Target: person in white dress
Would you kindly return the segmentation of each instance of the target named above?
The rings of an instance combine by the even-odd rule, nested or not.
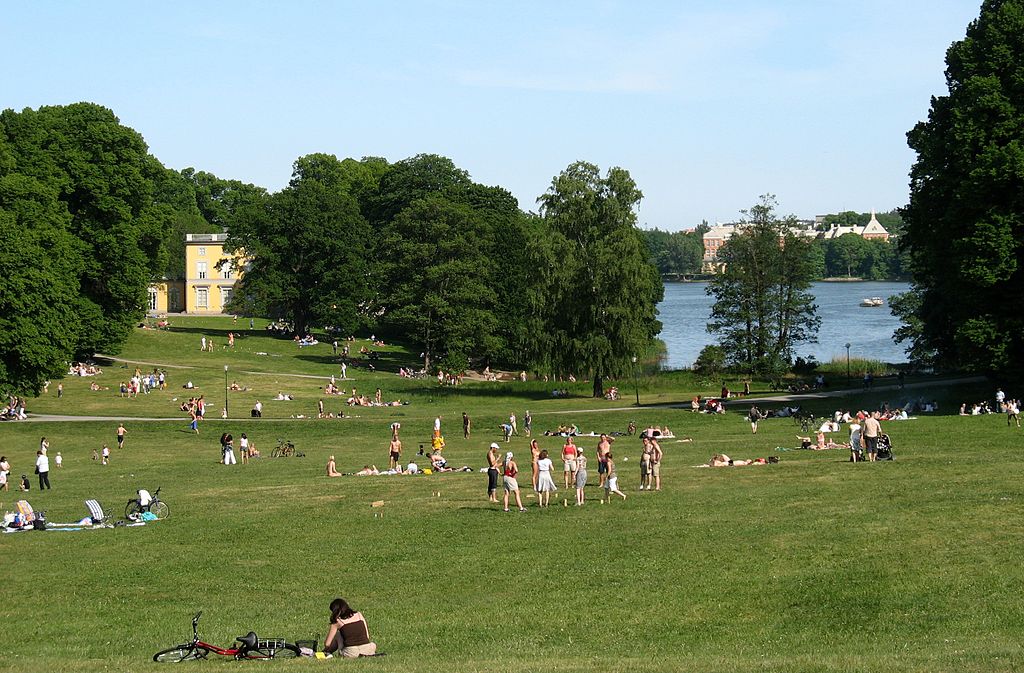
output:
[[[538,477],[536,489],[538,493],[538,503],[540,507],[546,507],[549,505],[551,492],[558,491],[551,474],[553,466],[553,462],[548,456],[547,450],[542,450],[539,457],[538,464]]]

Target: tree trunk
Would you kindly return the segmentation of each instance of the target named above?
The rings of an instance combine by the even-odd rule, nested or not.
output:
[[[603,398],[604,396],[603,379],[601,375],[595,374],[593,378],[593,398]]]

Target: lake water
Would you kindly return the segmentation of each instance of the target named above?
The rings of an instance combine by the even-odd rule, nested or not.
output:
[[[890,313],[888,297],[909,290],[908,283],[884,282],[830,282],[813,284],[811,288],[822,320],[817,343],[797,345],[795,354],[806,357],[812,355],[820,362],[846,357],[845,343],[851,343],[850,355],[896,363],[907,362],[903,346],[893,342],[893,335],[901,322]],[[663,327],[660,337],[667,345],[667,356],[664,367],[673,369],[691,366],[704,346],[715,342],[714,337],[705,330],[713,299],[705,294],[706,283],[666,283],[664,301],[658,306]],[[882,297],[887,303],[879,308],[859,307],[860,301],[868,297]]]

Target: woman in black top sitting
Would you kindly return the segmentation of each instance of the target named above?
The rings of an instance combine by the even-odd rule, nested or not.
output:
[[[329,627],[325,641],[325,653],[332,653],[337,652],[339,656],[346,658],[356,658],[360,656],[372,656],[376,654],[377,648],[376,644],[370,639],[366,623],[361,613],[353,610],[343,598],[337,598],[330,603],[331,617]]]

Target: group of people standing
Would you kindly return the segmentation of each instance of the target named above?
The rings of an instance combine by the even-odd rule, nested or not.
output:
[[[504,511],[509,511],[509,502],[512,497],[520,511],[524,511],[518,481],[519,468],[512,451],[507,451],[502,459],[499,443],[492,443],[486,455],[488,479],[488,500],[497,504],[498,475],[503,477],[504,496],[503,505]],[[563,472],[563,485],[565,489],[575,488],[577,507],[586,503],[585,490],[589,476],[589,460],[585,450],[575,444],[574,437],[566,437],[561,453]],[[549,507],[551,495],[558,490],[553,475],[555,464],[547,450],[540,448],[535,438],[530,443],[532,478],[532,487],[537,494],[539,507]],[[597,461],[598,487],[604,489],[603,501],[609,501],[612,495],[618,495],[624,500],[628,497],[620,490],[618,482],[618,466],[612,450],[614,438],[602,433],[599,438],[595,457]],[[660,469],[663,453],[657,439],[643,435],[640,465],[640,490],[661,490]]]

